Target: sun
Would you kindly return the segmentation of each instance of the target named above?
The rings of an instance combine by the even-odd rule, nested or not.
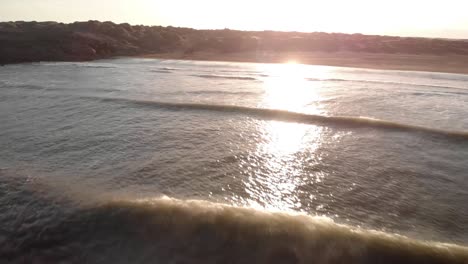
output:
[[[286,61],[285,64],[294,64],[292,65],[297,64],[298,64],[300,63],[296,60],[294,59],[290,59]]]

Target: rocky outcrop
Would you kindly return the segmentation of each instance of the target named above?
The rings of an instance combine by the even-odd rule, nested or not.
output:
[[[76,61],[91,60],[116,56],[127,56],[152,53],[182,52],[187,53],[202,51],[225,53],[256,51],[278,52],[291,51],[309,51],[332,52],[343,51],[377,53],[423,54],[438,55],[449,54],[468,55],[468,42],[463,40],[432,39],[424,38],[406,38],[386,36],[372,36],[356,34],[282,32],[266,31],[257,32],[228,30],[196,30],[188,28],[163,27],[159,26],[134,26],[127,24],[117,24],[110,22],[89,21],[66,24],[54,22],[27,22],[20,21],[0,23],[0,64],[24,62],[45,61]]]

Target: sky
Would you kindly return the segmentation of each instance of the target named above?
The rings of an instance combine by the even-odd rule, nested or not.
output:
[[[245,30],[271,30],[311,32],[315,31],[388,35],[457,38],[468,38],[468,0],[343,0],[230,0],[226,1],[220,0],[0,0],[0,21],[52,21],[67,22],[95,20],[135,24],[189,27],[201,29],[214,29],[225,28]]]

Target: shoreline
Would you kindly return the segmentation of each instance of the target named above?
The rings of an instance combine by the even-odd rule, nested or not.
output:
[[[260,52],[256,53],[252,52],[225,53],[207,52],[198,52],[190,54],[182,52],[172,52],[168,53],[154,53],[134,55],[111,56],[93,59],[77,60],[42,60],[38,61],[34,60],[10,63],[1,63],[0,67],[15,64],[23,64],[43,62],[85,62],[126,57],[171,60],[215,61],[222,62],[257,63],[287,63],[292,61],[299,64],[323,66],[342,67],[381,70],[410,71],[444,73],[468,75],[468,55],[428,55],[406,54],[370,53],[346,52],[336,52],[332,53],[320,52]]]
[[[170,53],[156,53],[131,56],[132,57],[175,60],[219,61],[224,62],[265,63],[285,63],[293,61],[299,64],[357,68],[387,70],[410,71],[433,72],[460,74],[468,75],[468,56],[452,55],[425,55],[403,54],[369,53],[345,52],[328,53],[324,52],[251,52],[228,53],[200,52],[189,54],[180,52],[174,52]]]

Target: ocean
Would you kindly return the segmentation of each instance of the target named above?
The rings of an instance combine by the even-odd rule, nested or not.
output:
[[[468,177],[468,75],[440,73],[396,71],[305,65],[293,63],[278,64],[213,62],[132,58],[119,58],[90,62],[46,62],[0,66],[0,263],[468,263]]]

